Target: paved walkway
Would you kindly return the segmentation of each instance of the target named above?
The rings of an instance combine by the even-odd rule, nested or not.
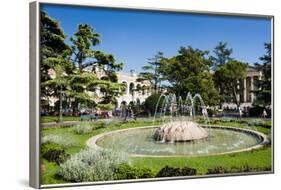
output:
[[[52,122],[42,123],[40,124],[42,128],[43,127],[51,127],[66,126],[73,126],[79,124],[80,122],[84,122],[82,121],[65,121],[61,123],[57,122]],[[88,122],[93,122],[93,123],[97,121],[110,121],[113,119],[111,118],[107,119],[100,119],[95,121],[93,120],[94,121],[90,121]]]
[[[43,127],[50,127],[65,126],[72,126],[76,125],[81,121],[65,121],[61,123],[59,122],[54,122],[42,123],[40,124],[42,128]]]

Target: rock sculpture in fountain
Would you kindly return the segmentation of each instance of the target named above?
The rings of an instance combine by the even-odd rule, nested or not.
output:
[[[208,134],[206,130],[198,125],[197,123],[190,121],[176,121],[174,122],[170,122],[166,124],[163,124],[161,127],[157,128],[154,134],[154,140],[158,141],[167,142],[178,142],[191,141],[201,139],[208,137]]]

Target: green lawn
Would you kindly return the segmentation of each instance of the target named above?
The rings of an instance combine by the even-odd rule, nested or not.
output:
[[[220,166],[230,169],[233,167],[238,167],[249,166],[253,168],[271,168],[271,150],[270,146],[265,148],[251,152],[246,152],[233,154],[214,156],[190,157],[172,157],[160,158],[150,157],[142,158],[133,158],[132,164],[137,167],[147,167],[153,170],[153,172],[157,172],[166,165],[176,167],[181,167],[188,166],[186,167],[196,168],[199,175],[205,174],[207,171],[207,169],[211,169]]]
[[[227,168],[244,166],[247,165],[253,168],[271,168],[271,147],[268,146],[255,151],[238,153],[225,155],[192,157],[165,157],[159,158],[153,157],[135,158],[131,158],[131,164],[134,166],[139,168],[144,167],[150,168],[155,173],[165,166],[182,167],[186,166],[197,169],[199,175],[205,174],[207,170],[219,166]],[[71,138],[76,144],[65,149],[67,153],[72,154],[76,153],[85,148],[85,144],[88,139],[93,136],[102,133],[109,131],[127,128],[146,126],[148,126],[153,124],[150,120],[140,120],[136,122],[135,121],[124,123],[117,122],[107,123],[103,121],[89,123],[97,128],[87,134],[81,135],[74,133],[71,127],[66,127],[46,128],[42,129],[42,136],[51,135],[56,135]],[[42,171],[43,169],[42,183],[45,184],[64,183],[64,181],[56,178],[55,175],[58,166],[54,163],[42,159]],[[245,124],[230,122],[216,122],[216,125],[220,125],[242,127],[248,126]],[[266,134],[271,134],[271,129],[259,126],[254,126],[257,130]]]

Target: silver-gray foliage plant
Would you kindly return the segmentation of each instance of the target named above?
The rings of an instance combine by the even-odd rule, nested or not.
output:
[[[64,135],[47,135],[43,137],[42,138],[42,143],[45,143],[50,142],[58,144],[64,147],[68,147],[75,146],[77,143],[77,141],[76,141],[72,138],[68,136]]]
[[[72,156],[69,160],[62,164],[61,164],[57,173],[60,176],[65,180],[73,182],[101,181],[112,180],[114,179],[114,170],[119,164],[128,162],[128,158],[126,154],[122,153],[119,153],[107,150],[99,150],[95,151],[91,149],[86,149]]]
[[[73,133],[84,135],[82,134],[87,134],[91,132],[93,130],[94,126],[93,126],[88,122],[82,122],[80,123],[76,126],[72,127],[72,130],[75,132]]]

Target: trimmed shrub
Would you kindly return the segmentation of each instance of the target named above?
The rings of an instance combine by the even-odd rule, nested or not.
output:
[[[41,146],[41,153],[42,157],[50,162],[55,162],[56,164],[60,164],[66,161],[70,156],[70,155],[66,153],[64,149],[59,145],[55,143],[46,142],[48,143],[43,143]]]
[[[271,128],[271,121],[266,121],[261,119],[258,119],[249,121],[248,122],[247,124],[250,126],[259,126],[267,128]]]
[[[181,172],[183,176],[197,175],[195,174],[197,173],[196,169],[187,167],[185,167],[181,169]]]
[[[254,119],[256,120],[251,120],[246,123],[250,126],[263,126],[265,122],[263,120],[259,119]]]
[[[123,163],[127,162],[127,155],[119,153],[106,150],[95,151],[91,149],[86,149],[74,155],[68,160],[65,163],[61,164],[57,172],[57,176],[67,181],[74,182],[100,181],[113,180],[114,178],[114,168]]]
[[[138,175],[137,173],[138,178],[153,178],[154,176],[153,172],[148,168],[141,168],[137,169],[137,171]]]
[[[135,168],[127,164],[122,164],[115,168],[114,173],[114,178],[115,180],[130,179],[146,178],[150,178],[154,177],[154,176],[151,170],[147,168]]]
[[[167,177],[180,176],[181,174],[180,175],[180,170],[179,168],[175,168],[167,166],[166,166],[160,170],[157,174],[156,177]]]
[[[179,168],[177,168],[166,166],[160,170],[156,176],[157,177],[170,177],[181,176],[196,175],[197,172],[196,169],[185,167],[181,169]]]
[[[266,167],[261,167],[261,168],[259,167],[255,168],[250,166],[247,164],[244,165],[239,167],[231,167],[230,169],[222,167],[223,166],[218,166],[214,168],[210,169],[209,168],[206,174],[217,174],[234,173],[239,173],[250,172],[265,171],[269,171],[272,169],[269,167],[270,168]]]
[[[82,122],[80,123],[76,126],[72,127],[73,132],[80,135],[87,134],[91,132],[92,132],[93,128],[94,130],[94,126],[92,126],[89,122]]]
[[[230,169],[229,171],[228,169],[221,166],[218,166],[211,169],[208,169],[206,174],[219,174],[230,173]]]
[[[65,135],[66,136],[54,135],[47,135],[42,138],[42,142],[43,144],[48,142],[53,143],[55,143],[63,147],[68,147],[75,146],[77,143],[74,139],[70,137]]]
[[[136,169],[132,167],[127,164],[122,164],[120,165],[114,169],[114,178],[115,180],[130,179],[135,179],[137,178],[137,174],[135,170]]]
[[[110,127],[108,128],[116,127],[120,127],[122,123],[120,121],[114,120],[113,120],[106,122],[101,122],[103,123],[99,126],[102,128],[107,128]]]
[[[146,98],[145,102],[143,103],[144,109],[153,115],[155,111],[158,101],[159,101],[159,102],[158,106],[159,105],[157,112],[159,111],[162,104],[163,104],[164,98],[159,99],[161,95],[160,93],[155,93]]]

